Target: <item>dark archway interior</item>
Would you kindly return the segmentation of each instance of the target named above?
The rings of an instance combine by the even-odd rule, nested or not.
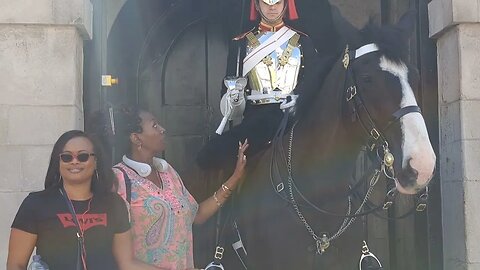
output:
[[[248,15],[244,13],[244,24],[240,26],[242,0],[128,0],[121,9],[106,40],[107,71],[120,79],[119,85],[105,90],[104,101],[114,105],[124,103],[138,104],[153,112],[168,131],[168,145],[164,155],[177,170],[188,188],[197,200],[201,201],[210,195],[227,176],[213,177],[200,172],[194,164],[195,153],[214,131],[220,120],[219,107],[220,89],[225,72],[228,40],[233,36],[254,26],[245,20]],[[372,232],[369,237],[372,245],[376,242],[385,258],[394,269],[406,269],[405,264],[411,269],[439,269],[441,253],[441,225],[432,226],[441,222],[440,208],[433,203],[429,215],[418,215],[406,225],[389,226],[385,221],[372,219],[369,226]],[[382,1],[382,23],[404,11],[395,10],[396,5],[415,5],[419,10],[419,23],[416,37],[412,43],[411,56],[422,74],[421,103],[434,144],[438,145],[437,118],[435,58],[435,45],[428,39],[427,2],[415,0]],[[215,245],[215,217],[203,225],[194,227],[196,267],[204,267],[212,258]],[[434,181],[433,197],[438,204],[440,195],[438,181]],[[400,260],[404,255],[408,257],[417,253],[417,262]],[[425,237],[415,239],[407,232],[412,229]],[[402,244],[390,245],[387,237],[395,244],[397,239],[404,239]],[[431,233],[426,235],[427,222]],[[315,28],[315,22],[308,26]],[[427,255],[429,248],[432,255]],[[407,204],[400,207],[408,208]],[[416,250],[413,246],[421,247]]]

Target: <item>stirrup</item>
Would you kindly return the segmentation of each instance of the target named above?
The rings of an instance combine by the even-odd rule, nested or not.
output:
[[[359,261],[359,270],[375,269],[379,269],[377,270],[383,269],[383,267],[379,259],[372,253],[371,253],[365,240],[363,242],[362,250],[362,254]],[[361,263],[363,263],[367,264],[366,268],[362,268],[363,264]]]
[[[203,270],[225,270],[222,264],[220,263],[218,263],[212,262],[206,266]]]

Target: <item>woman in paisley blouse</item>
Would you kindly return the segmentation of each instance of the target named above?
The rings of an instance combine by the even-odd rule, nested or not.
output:
[[[180,177],[172,166],[165,160],[157,157],[165,148],[165,130],[158,122],[152,113],[133,107],[123,106],[122,108],[99,113],[91,119],[97,134],[111,142],[114,138],[117,144],[125,144],[129,146],[121,162],[113,167],[118,180],[118,193],[129,203],[129,207],[133,236],[134,249],[136,258],[162,269],[180,270],[193,268],[193,250],[192,227],[194,223],[202,223],[214,215],[235,189],[243,176],[246,159],[244,152],[248,147],[248,142],[239,142],[238,157],[235,170],[231,177],[210,197],[198,204],[185,187]],[[125,180],[129,181],[132,186],[128,187]]]

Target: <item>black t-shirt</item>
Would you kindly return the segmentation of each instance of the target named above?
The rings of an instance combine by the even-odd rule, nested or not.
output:
[[[66,270],[75,269],[77,258],[77,229],[63,197],[57,188],[31,193],[26,197],[21,205],[11,227],[37,235],[36,251],[48,265],[51,270]],[[126,205],[122,199],[114,192],[103,196],[95,195],[90,202],[90,210],[88,210],[89,201],[72,201],[79,222],[84,229],[85,244],[87,256],[87,269],[92,270],[103,270],[118,269],[112,253],[112,243],[114,234],[126,232],[130,227]]]

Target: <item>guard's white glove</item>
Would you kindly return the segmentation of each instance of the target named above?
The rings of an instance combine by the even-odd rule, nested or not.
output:
[[[244,90],[247,84],[247,79],[243,77],[227,77],[224,79],[224,83],[227,88],[226,92],[223,96],[220,102],[220,109],[223,116],[222,120],[219,126],[215,132],[220,135],[224,132],[223,131],[228,120],[232,120],[235,118],[241,118],[245,109],[245,95]]]

